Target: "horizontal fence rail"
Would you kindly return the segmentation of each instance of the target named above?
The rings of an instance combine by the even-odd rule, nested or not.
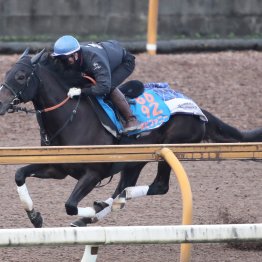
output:
[[[188,225],[166,226],[130,226],[108,227],[102,227],[72,228],[68,227],[52,228],[38,228],[0,229],[0,247],[29,246],[64,245],[73,245],[77,244],[84,245],[99,245],[122,244],[160,244],[165,243],[169,244],[192,243],[207,243],[232,242],[262,241],[262,224],[222,224],[218,225]]]
[[[262,160],[262,143],[205,143],[203,144],[165,144],[157,145],[153,144],[135,145],[121,145],[99,146],[65,146],[43,147],[0,147],[0,164],[12,164],[55,163],[90,163],[113,162],[150,162],[163,160],[160,154],[161,149],[168,148],[174,153],[179,160],[230,160]]]

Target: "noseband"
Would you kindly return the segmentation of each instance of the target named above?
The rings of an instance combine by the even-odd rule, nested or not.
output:
[[[0,89],[3,87],[9,90],[15,97],[14,99],[17,98],[17,94],[16,93],[11,86],[9,86],[5,81],[2,85],[1,83]]]

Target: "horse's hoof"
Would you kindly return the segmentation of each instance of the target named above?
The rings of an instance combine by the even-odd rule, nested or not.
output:
[[[113,201],[112,207],[112,211],[117,211],[124,208],[124,207],[126,203],[126,199],[121,197],[119,198],[118,198]]]
[[[75,221],[70,224],[71,227],[86,227],[88,223],[89,224],[93,223],[93,222],[91,218],[82,218],[80,219],[79,219]]]
[[[31,211],[26,211],[29,218],[31,222],[34,226],[36,228],[42,228],[43,223],[43,219],[40,212],[36,212],[33,208]]]
[[[102,201],[94,201],[94,204],[93,205],[96,212],[97,213],[101,212],[101,211],[109,206],[109,204]]]

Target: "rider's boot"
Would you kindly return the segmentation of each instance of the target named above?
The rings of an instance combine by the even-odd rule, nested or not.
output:
[[[141,129],[140,123],[139,123],[134,115],[133,115],[129,105],[125,97],[121,91],[117,88],[115,88],[110,94],[110,99],[119,111],[123,116],[124,117],[126,122],[124,126],[124,133],[126,133],[137,130]]]

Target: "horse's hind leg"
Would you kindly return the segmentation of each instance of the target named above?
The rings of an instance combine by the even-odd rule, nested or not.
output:
[[[149,186],[145,185],[146,186],[132,186],[126,187],[116,199],[114,202],[113,206],[115,209],[119,208],[123,208],[126,202],[126,200],[128,200],[148,195],[161,195],[167,193],[169,189],[169,185],[170,173],[171,169],[169,165],[165,162],[159,162],[158,165],[158,170],[157,175],[153,183]]]
[[[158,168],[157,175],[155,179],[151,185],[150,185],[148,190],[147,195],[162,195],[167,193],[169,189],[169,184],[171,168],[170,167],[167,162],[159,162],[158,164]]]
[[[114,210],[122,209],[125,206],[126,200],[133,198],[138,197],[144,196],[148,189],[148,186],[135,186],[140,175],[141,171],[146,164],[147,163],[137,163],[136,166],[131,165],[127,165],[122,171],[121,174],[121,178],[117,187],[112,197],[114,199],[112,207],[113,211]]]
[[[27,177],[48,178],[52,178],[61,179],[65,178],[66,175],[62,174],[58,169],[54,168],[54,166],[35,164],[31,165],[29,165],[21,168],[16,171],[15,178],[17,189],[20,199],[27,214],[31,222],[34,226],[38,228],[42,227],[43,221],[42,217],[40,213],[41,212],[36,212],[34,208],[33,202],[30,196],[25,182]]]
[[[120,177],[121,175],[120,180],[117,187],[115,191],[111,197],[104,201],[99,201],[94,202],[94,208],[96,212],[96,214],[94,218],[89,218],[83,217],[71,223],[71,226],[76,227],[81,227],[86,226],[86,225],[91,223],[95,223],[101,220],[110,213],[111,213],[113,202],[120,194],[125,188],[135,186],[141,171],[145,165],[147,163],[134,163],[136,164],[127,165],[121,172]],[[119,203],[119,207],[117,209],[123,208],[124,204],[122,200],[122,203]]]
[[[121,175],[120,180],[116,189],[112,196],[113,199],[115,199],[118,195],[122,193],[125,188],[135,186],[139,177],[140,174],[143,168],[147,163],[136,163],[134,164],[129,164],[121,171]]]

